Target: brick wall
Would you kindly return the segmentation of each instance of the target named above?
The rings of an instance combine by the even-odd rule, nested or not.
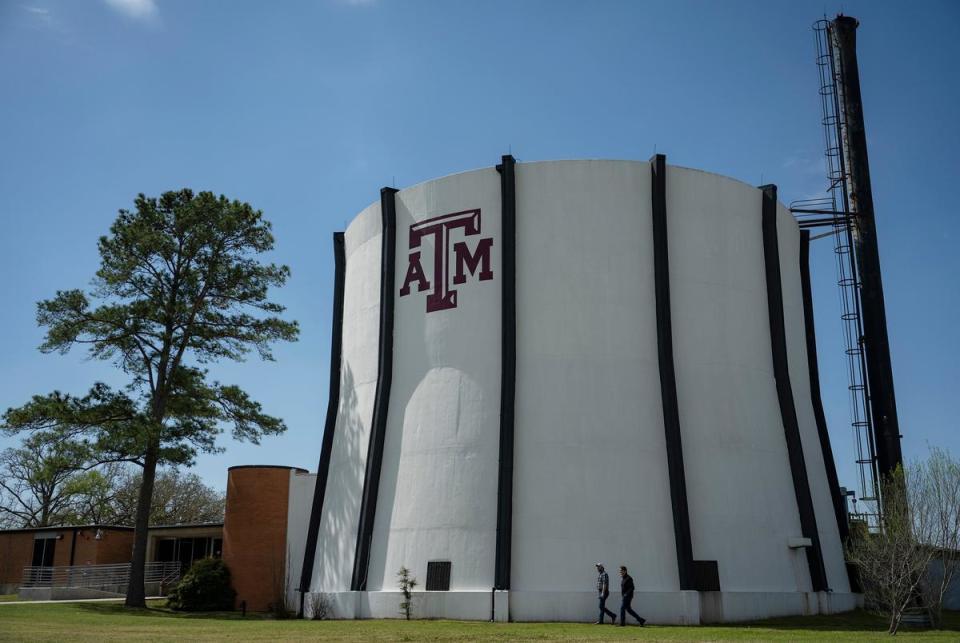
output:
[[[13,533],[0,533],[0,585],[9,590],[8,585],[18,586],[21,580],[23,568],[31,565],[34,545],[34,534],[30,532],[17,532]]]
[[[104,539],[99,542],[96,551],[96,564],[108,564],[128,562],[131,561],[132,557],[134,538],[134,530],[122,531],[104,530]]]
[[[55,532],[57,535],[53,563],[54,566],[69,566],[72,533],[72,529],[65,528]]]
[[[223,533],[223,558],[230,569],[237,594],[237,605],[246,600],[248,610],[264,611],[282,595],[285,579],[287,513],[291,467],[232,467],[228,473],[227,494]]]
[[[39,533],[46,535],[53,535],[56,542],[53,561],[54,566],[69,566],[73,547],[73,565],[126,563],[131,560],[133,537],[133,530],[101,528],[102,540],[96,540],[96,528],[78,528],[75,546],[73,539],[74,527],[65,527],[57,530],[32,530],[0,532],[0,586],[9,591],[11,585],[19,586],[22,576],[23,568],[32,564],[35,537]]]
[[[101,528],[101,540],[96,540],[97,529],[78,529],[74,559],[74,565],[98,564],[113,564],[130,562],[132,555],[132,550],[134,535],[133,530],[115,530],[107,528]],[[67,532],[64,537],[64,542],[73,537],[72,533]],[[65,547],[69,549],[69,542]]]
[[[99,564],[97,553],[98,546],[102,541],[95,540],[96,529],[81,529],[77,531],[76,543],[76,547],[74,555],[74,565],[90,565]],[[127,552],[126,560],[112,561],[113,562],[126,562],[130,560],[130,552]],[[106,533],[104,537],[110,537]]]

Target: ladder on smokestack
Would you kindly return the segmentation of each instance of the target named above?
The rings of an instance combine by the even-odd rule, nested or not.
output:
[[[831,38],[829,20],[816,21],[814,27],[817,55],[816,61],[819,77],[825,157],[828,180],[827,197],[795,202],[790,207],[797,214],[801,227],[809,228],[827,226],[829,231],[818,236],[833,237],[841,308],[841,319],[844,337],[852,431],[859,475],[859,508],[855,499],[851,519],[864,521],[870,529],[878,528],[880,520],[880,485],[868,383],[861,301],[861,291],[852,227],[857,215],[855,203],[849,197],[849,179],[844,152],[846,129],[839,71]]]

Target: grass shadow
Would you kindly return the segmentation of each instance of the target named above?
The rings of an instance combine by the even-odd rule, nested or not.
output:
[[[795,630],[800,629],[813,631],[834,632],[874,632],[885,635],[888,625],[886,617],[861,609],[851,612],[830,615],[782,617],[742,623],[727,623],[713,625],[722,628],[756,628],[778,630]],[[960,612],[944,610],[943,621],[939,631],[960,631]],[[917,632],[930,631],[930,628],[901,625],[898,631],[909,632]]]
[[[269,615],[264,613],[250,612],[245,616],[239,611],[191,612],[175,611],[167,607],[165,601],[155,601],[155,605],[149,605],[145,608],[129,608],[120,603],[79,603],[75,605],[82,611],[93,614],[119,616],[144,617],[154,617],[178,619],[236,620],[256,621],[270,619]]]

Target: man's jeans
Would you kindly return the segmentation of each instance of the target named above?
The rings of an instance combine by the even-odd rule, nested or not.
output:
[[[610,616],[611,620],[615,621],[616,617],[615,613],[609,610],[605,606],[605,602],[607,599],[607,595],[600,594],[598,597],[599,603],[599,615],[598,620],[601,624],[604,620],[604,614]]]
[[[626,625],[626,613],[628,613],[634,617],[638,622],[642,623],[646,621],[632,609],[631,604],[633,598],[633,594],[623,595],[620,610],[620,625]]]

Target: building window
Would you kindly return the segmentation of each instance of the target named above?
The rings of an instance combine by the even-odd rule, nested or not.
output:
[[[157,540],[154,556],[154,560],[158,562],[181,562],[181,573],[185,573],[196,561],[208,557],[220,558],[222,547],[222,538],[197,537],[195,538],[165,538]]]
[[[429,561],[427,569],[426,591],[449,591],[450,587],[451,569],[451,561]]]

